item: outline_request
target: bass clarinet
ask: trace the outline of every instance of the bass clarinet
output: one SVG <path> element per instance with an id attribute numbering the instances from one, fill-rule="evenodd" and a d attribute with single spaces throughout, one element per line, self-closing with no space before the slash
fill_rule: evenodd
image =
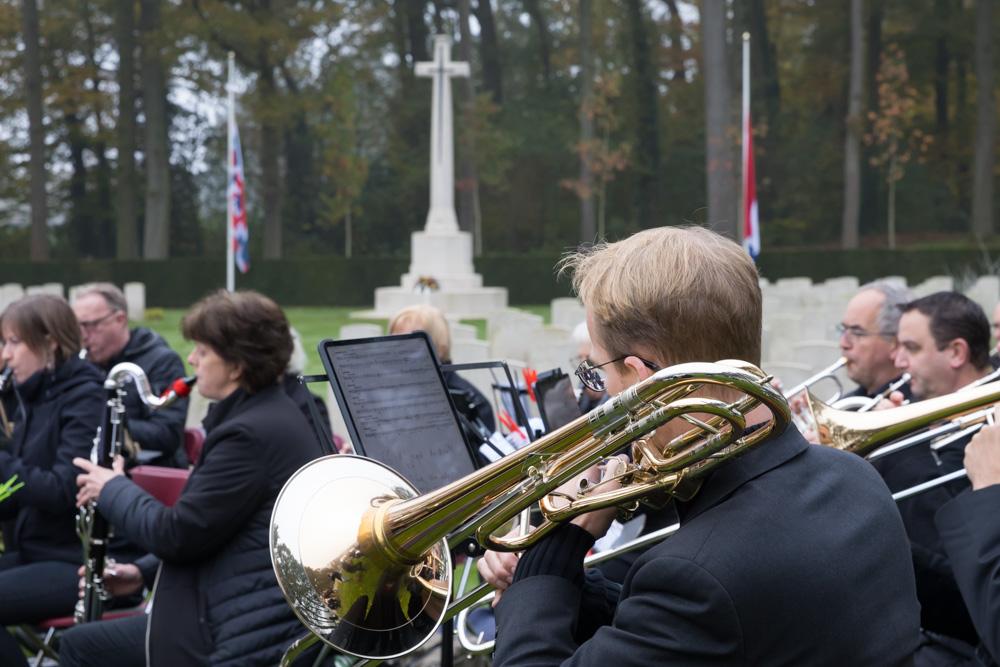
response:
<path id="1" fill-rule="evenodd" d="M 192 376 L 176 379 L 162 395 L 156 396 L 151 389 L 145 372 L 134 363 L 125 362 L 115 365 L 110 371 L 103 385 L 106 393 L 106 402 L 103 418 L 93 441 L 91 461 L 100 466 L 110 468 L 114 460 L 122 451 L 125 435 L 125 411 L 124 400 L 126 383 L 130 380 L 135 384 L 139 398 L 147 406 L 153 409 L 163 408 L 180 398 L 189 395 L 196 378 Z M 96 502 L 92 501 L 79 509 L 76 521 L 77 529 L 83 548 L 84 574 L 83 594 L 76 604 L 74 618 L 77 623 L 89 622 L 102 618 L 104 604 L 110 599 L 104 583 L 104 574 L 110 529 L 106 519 L 97 511 Z"/>

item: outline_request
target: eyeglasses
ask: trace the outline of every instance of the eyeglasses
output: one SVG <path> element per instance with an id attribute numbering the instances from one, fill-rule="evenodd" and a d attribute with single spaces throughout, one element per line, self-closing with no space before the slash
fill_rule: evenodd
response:
<path id="1" fill-rule="evenodd" d="M 629 356 L 636 356 L 627 354 L 598 365 L 593 365 L 589 359 L 584 359 L 579 365 L 574 372 L 584 386 L 589 389 L 596 392 L 605 392 L 607 387 L 606 378 L 606 372 L 600 369 L 610 364 L 621 361 L 625 359 Z M 654 372 L 660 370 L 659 366 L 640 357 L 636 357 L 648 368 Z"/>
<path id="2" fill-rule="evenodd" d="M 113 310 L 101 317 L 96 319 L 85 321 L 79 321 L 80 328 L 85 331 L 93 331 L 104 322 L 120 311 Z"/>
<path id="3" fill-rule="evenodd" d="M 870 332 L 857 325 L 847 325 L 840 323 L 835 326 L 839 336 L 845 336 L 850 340 L 855 340 L 866 337 L 873 336 L 893 337 L 896 334 L 889 332 Z"/>

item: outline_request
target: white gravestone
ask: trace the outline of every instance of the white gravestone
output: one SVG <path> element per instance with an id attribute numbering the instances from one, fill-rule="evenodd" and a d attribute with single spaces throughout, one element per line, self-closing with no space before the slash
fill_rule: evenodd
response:
<path id="1" fill-rule="evenodd" d="M 144 319 L 146 307 L 145 286 L 142 282 L 131 282 L 124 285 L 124 294 L 126 299 L 128 315 L 128 320 L 137 321 Z"/>
<path id="2" fill-rule="evenodd" d="M 46 284 L 29 286 L 26 290 L 27 295 L 45 294 L 55 296 L 62 298 L 64 294 L 63 284 L 59 283 L 44 283 Z"/>
<path id="3" fill-rule="evenodd" d="M 450 61 L 451 38 L 439 34 L 434 40 L 434 61 L 416 63 L 416 76 L 433 78 L 431 132 L 430 183 L 430 205 L 424 229 L 411 235 L 411 262 L 408 273 L 403 276 L 399 287 L 376 288 L 374 313 L 386 318 L 413 303 L 429 303 L 449 314 L 468 316 L 481 316 L 507 307 L 507 289 L 483 287 L 481 275 L 475 273 L 472 260 L 472 239 L 470 234 L 459 230 L 454 207 L 454 152 L 451 78 L 470 76 L 469 63 Z M 422 289 L 420 283 L 433 278 L 437 289 Z"/>

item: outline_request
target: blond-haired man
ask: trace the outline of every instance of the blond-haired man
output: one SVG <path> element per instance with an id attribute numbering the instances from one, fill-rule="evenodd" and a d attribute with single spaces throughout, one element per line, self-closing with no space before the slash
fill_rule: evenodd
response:
<path id="1" fill-rule="evenodd" d="M 481 569 L 485 577 L 504 591 L 496 608 L 498 633 L 494 665 L 808 664 L 813 665 L 906 665 L 918 642 L 918 610 L 905 533 L 889 494 L 873 469 L 859 458 L 830 449 L 810 446 L 791 428 L 709 475 L 692 501 L 676 503 L 682 527 L 676 534 L 638 557 L 620 589 L 581 566 L 584 554 L 611 521 L 606 512 L 586 515 L 555 531 L 523 554 L 514 568 L 506 557 L 489 553 Z M 576 288 L 586 308 L 594 363 L 580 371 L 603 382 L 612 395 L 650 376 L 656 370 L 676 363 L 737 358 L 759 364 L 761 329 L 761 299 L 755 266 L 736 244 L 703 228 L 656 228 L 568 259 Z M 669 425 L 655 434 L 658 442 L 687 427 Z"/>

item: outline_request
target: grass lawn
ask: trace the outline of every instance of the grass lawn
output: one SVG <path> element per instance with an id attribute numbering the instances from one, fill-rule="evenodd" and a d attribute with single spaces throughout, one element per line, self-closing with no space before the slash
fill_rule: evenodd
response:
<path id="1" fill-rule="evenodd" d="M 306 374 L 317 374 L 323 372 L 316 350 L 319 342 L 324 339 L 336 337 L 342 325 L 350 323 L 371 322 L 385 326 L 388 322 L 384 320 L 360 320 L 351 318 L 350 313 L 359 310 L 358 308 L 322 308 L 295 307 L 285 309 L 286 315 L 302 337 L 308 360 Z M 186 311 L 181 309 L 148 309 L 147 319 L 133 324 L 150 328 L 164 337 L 173 349 L 185 359 L 194 345 L 182 338 L 180 331 L 180 321 Z M 520 309 L 540 315 L 548 322 L 550 318 L 550 308 L 547 304 L 535 306 L 519 306 Z M 467 320 L 466 323 L 476 326 L 479 338 L 485 339 L 486 320 Z"/>

